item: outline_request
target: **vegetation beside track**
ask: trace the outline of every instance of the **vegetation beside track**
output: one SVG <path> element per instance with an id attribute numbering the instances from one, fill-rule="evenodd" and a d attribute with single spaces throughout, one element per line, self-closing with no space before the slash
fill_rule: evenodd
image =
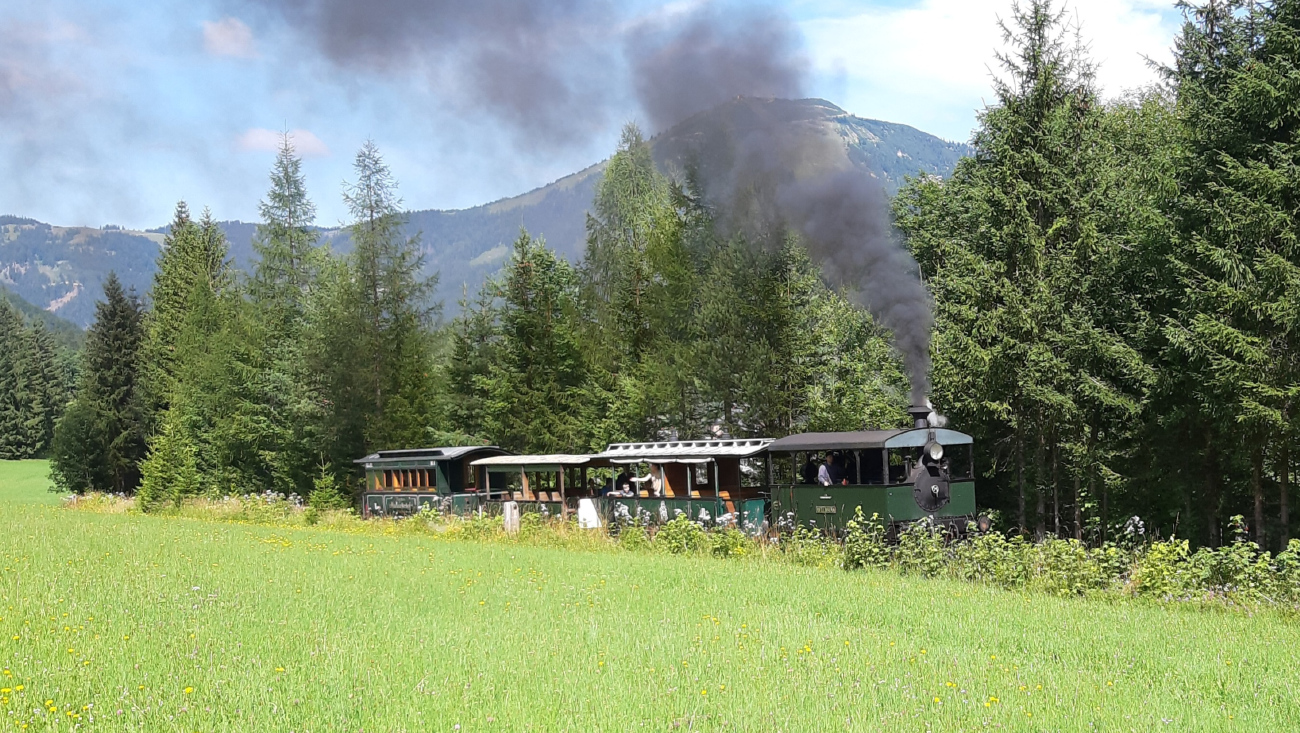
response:
<path id="1" fill-rule="evenodd" d="M 294 528 L 67 510 L 47 505 L 44 493 L 13 478 L 32 464 L 0 464 L 0 502 L 6 526 L 0 537 L 0 662 L 4 725 L 35 730 L 112 727 L 157 730 L 608 730 L 645 729 L 750 730 L 1050 728 L 1286 730 L 1300 722 L 1292 649 L 1300 645 L 1300 626 L 1278 613 L 1226 613 L 1195 607 L 1060 598 L 938 579 L 646 553 L 579 552 L 515 543 L 437 541 L 435 536 L 312 527 Z"/>

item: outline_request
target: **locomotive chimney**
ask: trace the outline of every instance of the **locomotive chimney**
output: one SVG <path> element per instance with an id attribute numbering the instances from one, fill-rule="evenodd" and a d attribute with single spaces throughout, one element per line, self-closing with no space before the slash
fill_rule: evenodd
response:
<path id="1" fill-rule="evenodd" d="M 908 408 L 908 413 L 912 416 L 914 423 L 914 428 L 919 429 L 924 429 L 928 427 L 928 418 L 932 411 L 930 407 L 919 405 L 914 405 Z"/>

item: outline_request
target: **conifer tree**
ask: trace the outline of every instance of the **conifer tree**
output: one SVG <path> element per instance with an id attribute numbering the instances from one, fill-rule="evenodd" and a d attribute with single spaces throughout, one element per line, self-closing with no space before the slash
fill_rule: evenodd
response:
<path id="1" fill-rule="evenodd" d="M 588 414 L 584 407 L 586 374 L 584 360 L 578 345 L 577 280 L 573 267 L 546 248 L 544 242 L 521 231 L 501 284 L 502 294 L 499 316 L 499 341 L 494 348 L 495 357 L 477 385 L 484 391 L 485 431 L 503 446 L 523 452 L 547 453 L 570 451 L 590 444 Z"/>
<path id="2" fill-rule="evenodd" d="M 350 306 L 354 329 L 347 346 L 360 356 L 357 397 L 365 400 L 363 429 L 368 446 L 414 446 L 424 443 L 432 418 L 433 390 L 429 327 L 439 308 L 429 301 L 438 279 L 423 275 L 424 259 L 418 236 L 406 237 L 401 230 L 405 222 L 395 180 L 374 143 L 368 140 L 358 153 L 354 163 L 355 181 L 345 187 L 344 198 L 353 219 L 348 229 L 354 246 L 349 260 Z"/>
<path id="3" fill-rule="evenodd" d="M 920 178 L 900 193 L 894 209 L 935 295 L 937 310 L 934 375 L 936 401 L 991 451 L 982 458 L 997 477 L 986 497 L 1001 489 L 1000 505 L 1012 510 L 1021 531 L 1061 532 L 1061 490 L 1067 479 L 1116 474 L 1098 463 L 1097 437 L 1121 444 L 1137 417 L 1150 373 L 1129 332 L 1129 321 L 1141 319 L 1114 303 L 1123 239 L 1115 236 L 1114 198 L 1120 193 L 1111 172 L 1114 158 L 1104 135 L 1104 116 L 1093 86 L 1091 65 L 1077 44 L 1070 43 L 1063 11 L 1047 0 L 1034 0 L 1016 10 L 1003 31 L 1013 50 L 1001 58 L 1007 78 L 997 83 L 998 104 L 982 113 L 973 141 L 977 154 L 960 162 L 949 181 Z"/>
<path id="4" fill-rule="evenodd" d="M 1300 72 L 1300 5 L 1290 1 L 1261 3 L 1221 0 L 1203 5 L 1186 5 L 1188 20 L 1178 41 L 1175 69 L 1186 156 L 1179 175 L 1182 195 L 1175 210 L 1178 228 L 1176 304 L 1163 332 L 1167 344 L 1162 373 L 1185 404 L 1184 423 L 1205 467 L 1205 485 L 1199 502 L 1211 544 L 1218 544 L 1233 486 L 1243 487 L 1257 543 L 1266 544 L 1270 516 L 1278 517 L 1275 535 L 1284 541 L 1290 536 L 1289 494 L 1296 407 L 1300 394 L 1300 319 L 1295 318 L 1300 279 L 1300 223 L 1296 223 L 1299 153 L 1294 142 L 1300 131 L 1300 95 L 1291 80 Z"/>
<path id="5" fill-rule="evenodd" d="M 97 304 L 95 321 L 87 332 L 77 397 L 57 425 L 51 455 L 52 475 L 58 488 L 77 493 L 96 491 L 123 493 L 133 492 L 139 481 L 139 464 L 145 454 L 145 423 L 139 388 L 140 349 L 144 337 L 141 304 L 136 294 L 125 292 L 115 274 L 110 273 L 104 284 L 105 299 Z"/>
<path id="6" fill-rule="evenodd" d="M 308 197 L 300 162 L 286 134 L 271 173 L 271 187 L 260 206 L 261 219 L 253 247 L 259 256 L 248 284 L 250 299 L 248 311 L 240 310 L 227 333 L 229 366 L 238 376 L 225 382 L 232 391 L 226 403 L 233 412 L 225 421 L 224 434 L 245 478 L 285 493 L 308 494 L 317 463 L 319 436 L 324 417 L 320 378 L 311 368 L 309 310 L 328 259 L 312 226 L 316 208 Z"/>
<path id="7" fill-rule="evenodd" d="M 43 427 L 45 420 L 45 388 L 32 335 L 26 327 L 21 314 L 6 301 L 0 301 L 0 459 L 32 458 L 43 446 Z"/>

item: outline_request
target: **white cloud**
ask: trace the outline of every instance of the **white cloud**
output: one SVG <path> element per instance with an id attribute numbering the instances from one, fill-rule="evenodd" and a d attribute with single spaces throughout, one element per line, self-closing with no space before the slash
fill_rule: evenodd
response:
<path id="1" fill-rule="evenodd" d="M 282 132 L 261 128 L 251 128 L 239 136 L 234 143 L 238 150 L 248 152 L 278 152 L 281 146 Z M 295 129 L 287 132 L 297 154 L 304 158 L 322 157 L 329 156 L 331 152 L 326 144 L 309 130 Z"/>
<path id="2" fill-rule="evenodd" d="M 921 0 L 907 7 L 871 5 L 868 10 L 846 17 L 805 20 L 802 24 L 818 71 L 843 90 L 843 99 L 831 99 L 859 115 L 907 123 L 949 139 L 965 140 L 975 123 L 976 112 L 993 99 L 992 73 L 1001 73 L 994 53 L 1004 47 L 996 20 L 1010 20 L 1011 0 Z M 1104 95 L 1111 97 L 1158 80 L 1143 56 L 1166 63 L 1180 22 L 1168 3 L 1144 0 L 1075 0 L 1068 5 L 1070 14 L 1078 19 L 1092 59 L 1099 64 L 1097 79 Z"/>
<path id="3" fill-rule="evenodd" d="M 251 29 L 237 18 L 228 17 L 218 21 L 203 21 L 204 48 L 210 54 L 216 56 L 226 56 L 238 58 L 254 58 L 257 54 Z"/>

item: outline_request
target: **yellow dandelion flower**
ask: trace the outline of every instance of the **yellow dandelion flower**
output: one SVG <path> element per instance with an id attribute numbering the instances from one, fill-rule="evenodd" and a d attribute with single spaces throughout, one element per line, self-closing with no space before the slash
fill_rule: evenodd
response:
<path id="1" fill-rule="evenodd" d="M 190 694 L 194 692 L 194 688 L 192 687 L 186 687 L 184 690 L 184 694 Z"/>
<path id="2" fill-rule="evenodd" d="M 932 698 L 935 703 L 939 703 L 941 702 L 940 698 L 936 696 L 936 697 Z"/>
<path id="3" fill-rule="evenodd" d="M 25 687 L 24 685 L 18 685 L 14 688 L 18 691 L 22 691 L 26 688 Z"/>
<path id="4" fill-rule="evenodd" d="M 701 695 L 707 695 L 707 690 L 701 690 Z"/>

